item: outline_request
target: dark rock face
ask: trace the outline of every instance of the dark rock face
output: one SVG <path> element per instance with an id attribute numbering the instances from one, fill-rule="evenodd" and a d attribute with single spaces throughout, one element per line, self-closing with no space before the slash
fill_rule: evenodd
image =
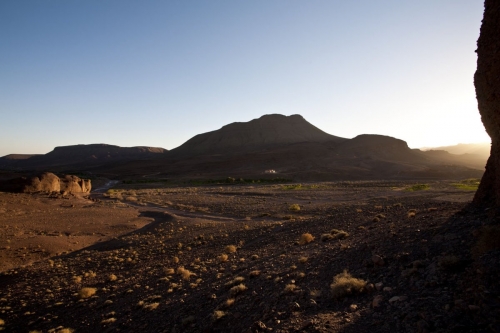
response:
<path id="1" fill-rule="evenodd" d="M 500 207 L 500 1 L 496 0 L 486 0 L 484 15 L 480 32 L 480 36 L 477 43 L 478 46 L 477 51 L 478 58 L 477 63 L 477 70 L 474 77 L 474 81 L 479 110 L 484 126 L 492 141 L 491 153 L 486 166 L 486 170 L 481 181 L 480 185 L 473 202 L 478 205 L 493 207 Z"/>
<path id="2" fill-rule="evenodd" d="M 29 193 L 44 192 L 69 194 L 72 193 L 90 193 L 91 189 L 91 180 L 80 179 L 79 177 L 68 175 L 61 179 L 53 173 L 46 172 L 37 176 L 29 177 L 22 177 L 0 182 L 0 191 L 11 192 L 18 192 Z"/>

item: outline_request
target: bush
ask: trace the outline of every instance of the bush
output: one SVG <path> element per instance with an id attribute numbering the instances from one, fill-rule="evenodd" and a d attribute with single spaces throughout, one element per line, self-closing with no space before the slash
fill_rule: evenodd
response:
<path id="1" fill-rule="evenodd" d="M 225 252 L 230 254 L 231 253 L 235 253 L 237 251 L 237 247 L 234 245 L 229 245 L 225 247 Z"/>
<path id="2" fill-rule="evenodd" d="M 235 286 L 230 289 L 230 295 L 233 296 L 234 296 L 248 289 L 244 284 L 240 284 L 236 286 Z"/>
<path id="3" fill-rule="evenodd" d="M 313 241 L 314 240 L 314 236 L 313 236 L 309 233 L 305 233 L 301 235 L 299 241 L 299 245 L 304 245 L 309 243 Z"/>
<path id="4" fill-rule="evenodd" d="M 78 295 L 80 299 L 84 299 L 89 298 L 95 294 L 96 294 L 97 289 L 96 288 L 86 287 L 84 288 L 82 288 L 78 293 Z"/>
<path id="5" fill-rule="evenodd" d="M 345 232 L 346 231 L 336 229 L 332 229 L 331 232 L 330 232 L 334 239 L 344 239 L 348 237 L 349 235 L 349 233 Z"/>
<path id="6" fill-rule="evenodd" d="M 344 272 L 335 276 L 333 282 L 330 286 L 333 294 L 333 297 L 337 299 L 342 298 L 350 294 L 359 293 L 363 291 L 367 283 L 366 281 L 352 277 L 345 269 Z"/>
<path id="7" fill-rule="evenodd" d="M 300 211 L 301 208 L 300 207 L 298 204 L 292 204 L 289 206 L 289 210 L 291 211 L 295 211 L 296 212 Z"/>

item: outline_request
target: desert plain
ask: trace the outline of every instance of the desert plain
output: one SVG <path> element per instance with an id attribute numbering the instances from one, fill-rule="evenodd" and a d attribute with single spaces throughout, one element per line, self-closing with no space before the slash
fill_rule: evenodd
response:
<path id="1" fill-rule="evenodd" d="M 405 181 L 281 182 L 246 183 L 232 180 L 205 184 L 119 183 L 91 194 L 67 195 L 0 193 L 0 324 L 0 329 L 9 332 L 379 332 L 494 332 L 499 329 L 500 303 L 497 296 L 499 268 L 488 261 L 488 251 L 499 246 L 489 236 L 499 232 L 498 228 L 485 226 L 491 218 L 487 210 L 478 210 L 470 206 L 478 180 Z"/>

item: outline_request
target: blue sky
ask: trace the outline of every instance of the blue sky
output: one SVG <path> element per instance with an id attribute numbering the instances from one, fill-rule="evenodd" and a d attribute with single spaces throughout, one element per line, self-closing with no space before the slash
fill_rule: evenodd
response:
<path id="1" fill-rule="evenodd" d="M 0 156 L 12 153 L 47 153 L 56 146 L 79 144 L 104 143 L 126 146 L 156 146 L 172 149 L 197 134 L 217 129 L 230 122 L 247 121 L 268 113 L 301 114 L 310 122 L 330 134 L 349 138 L 366 133 L 390 135 L 405 140 L 412 148 L 489 141 L 479 117 L 473 83 L 476 60 L 475 50 L 483 9 L 483 2 L 475 0 L 430 0 L 408 1 L 393 0 L 315 1 L 281 0 L 249 1 L 154 1 L 2 0 L 0 6 Z"/>

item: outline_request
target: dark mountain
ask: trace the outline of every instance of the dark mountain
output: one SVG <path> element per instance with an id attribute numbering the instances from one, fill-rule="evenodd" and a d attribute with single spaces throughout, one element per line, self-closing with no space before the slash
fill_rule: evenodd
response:
<path id="1" fill-rule="evenodd" d="M 167 151 L 167 149 L 151 147 L 122 147 L 104 144 L 91 144 L 87 145 L 78 145 L 57 147 L 52 151 L 44 155 L 35 155 L 25 158 L 12 158 L 12 156 L 20 156 L 12 154 L 0 158 L 0 168 L 42 169 L 50 168 L 52 170 L 63 167 L 64 168 L 69 167 L 82 168 L 115 162 L 122 162 L 134 160 L 154 159 L 164 155 Z"/>
<path id="2" fill-rule="evenodd" d="M 305 120 L 301 115 L 295 115 L 287 116 L 276 114 L 271 114 L 246 122 L 235 122 L 222 127 L 218 130 L 196 135 L 182 145 L 172 150 L 169 154 L 171 156 L 188 156 L 212 154 L 225 154 L 244 153 L 259 151 L 281 145 L 292 144 L 302 142 L 341 142 L 347 139 L 338 137 L 325 133 Z"/>
<path id="3" fill-rule="evenodd" d="M 88 171 L 108 177 L 123 178 L 147 177 L 160 178 L 215 178 L 232 176 L 244 178 L 277 177 L 306 180 L 378 179 L 455 178 L 481 177 L 485 165 L 471 162 L 466 156 L 450 154 L 444 151 L 432 151 L 424 152 L 417 149 L 410 149 L 405 141 L 387 136 L 363 134 L 351 139 L 342 138 L 325 133 L 308 122 L 300 115 L 285 116 L 273 114 L 264 116 L 245 123 L 231 123 L 218 130 L 198 135 L 177 148 L 168 152 L 161 148 L 138 147 L 126 148 L 101 144 L 58 147 L 46 155 L 34 156 L 23 160 L 0 158 L 0 167 L 19 170 Z M 276 170 L 276 174 L 265 174 L 268 169 Z"/>

